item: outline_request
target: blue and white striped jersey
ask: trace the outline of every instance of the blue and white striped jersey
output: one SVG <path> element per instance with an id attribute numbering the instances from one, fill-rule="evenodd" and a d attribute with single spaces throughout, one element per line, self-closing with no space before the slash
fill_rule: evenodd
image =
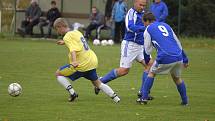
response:
<path id="1" fill-rule="evenodd" d="M 138 12 L 133 8 L 131 8 L 128 12 L 125 19 L 126 29 L 125 33 L 124 40 L 129 41 L 131 41 L 136 43 L 142 45 L 144 44 L 144 40 L 143 36 L 145 28 L 145 27 L 142 21 L 142 18 L 144 14 L 144 11 L 140 12 Z"/>
<path id="2" fill-rule="evenodd" d="M 154 22 L 147 26 L 147 27 L 144 33 L 144 46 L 145 50 L 148 55 L 152 52 L 153 47 L 155 47 L 157 51 L 157 56 L 156 60 L 158 63 L 159 64 L 167 64 L 179 61 L 184 61 L 185 64 L 186 62 L 187 64 L 188 60 L 183 50 L 180 42 L 170 26 L 168 24 L 161 22 Z"/>

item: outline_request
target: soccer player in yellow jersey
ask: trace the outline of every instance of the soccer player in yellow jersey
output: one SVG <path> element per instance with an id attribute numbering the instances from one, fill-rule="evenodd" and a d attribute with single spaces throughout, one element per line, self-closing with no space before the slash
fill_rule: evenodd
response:
<path id="1" fill-rule="evenodd" d="M 56 72 L 57 79 L 60 84 L 63 85 L 70 94 L 69 101 L 74 101 L 78 96 L 78 95 L 74 90 L 71 84 L 68 79 L 68 78 L 74 81 L 79 78 L 83 77 L 91 81 L 94 86 L 100 89 L 106 94 L 113 99 L 114 102 L 118 102 L 121 100 L 120 99 L 108 85 L 104 84 L 99 80 L 97 75 L 96 70 L 98 63 L 97 57 L 94 52 L 90 49 L 82 34 L 82 33 L 77 30 L 71 31 L 68 25 L 68 24 L 64 18 L 58 18 L 54 23 L 54 27 L 59 34 L 64 35 L 63 40 L 56 41 L 58 45 L 64 45 L 64 43 L 69 50 L 69 55 L 68 53 L 69 59 L 69 64 L 63 66 L 59 68 Z"/>

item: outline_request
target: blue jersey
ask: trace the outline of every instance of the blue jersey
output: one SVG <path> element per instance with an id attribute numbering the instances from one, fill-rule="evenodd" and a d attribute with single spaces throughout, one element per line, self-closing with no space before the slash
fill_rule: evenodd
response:
<path id="1" fill-rule="evenodd" d="M 127 11 L 127 7 L 126 2 L 121 1 L 117 1 L 116 3 L 115 1 L 112 12 L 112 17 L 115 22 L 122 22 L 123 21 L 124 23 L 125 19 L 125 16 Z"/>
<path id="2" fill-rule="evenodd" d="M 143 36 L 145 28 L 145 27 L 142 21 L 142 18 L 144 14 L 144 11 L 140 12 L 138 12 L 133 8 L 131 8 L 128 12 L 125 19 L 126 29 L 125 33 L 124 40 L 129 41 L 131 41 L 136 43 L 142 45 L 144 44 L 144 40 Z"/>
<path id="3" fill-rule="evenodd" d="M 165 22 L 166 18 L 168 15 L 168 9 L 166 5 L 162 0 L 160 3 L 153 3 L 150 7 L 150 11 L 152 12 L 156 19 L 156 21 L 161 22 Z"/>
<path id="4" fill-rule="evenodd" d="M 153 47 L 155 47 L 157 51 L 157 56 L 156 60 L 158 64 L 167 64 L 172 63 L 183 60 L 185 63 L 188 62 L 187 58 L 184 52 L 183 52 L 181 44 L 177 37 L 170 26 L 168 24 L 161 22 L 156 22 L 152 23 L 147 27 L 145 32 L 144 33 L 144 37 L 145 41 L 144 46 L 146 53 L 149 54 L 152 52 Z"/>

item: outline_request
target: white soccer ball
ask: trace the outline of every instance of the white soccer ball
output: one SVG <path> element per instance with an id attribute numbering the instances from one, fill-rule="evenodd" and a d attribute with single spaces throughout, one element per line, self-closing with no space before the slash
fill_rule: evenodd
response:
<path id="1" fill-rule="evenodd" d="M 108 41 L 106 40 L 102 40 L 101 43 L 102 46 L 104 46 L 108 45 Z"/>
<path id="2" fill-rule="evenodd" d="M 111 39 L 108 40 L 108 45 L 111 45 L 111 47 L 114 43 L 115 42 Z"/>
<path id="3" fill-rule="evenodd" d="M 93 45 L 100 45 L 100 40 L 99 39 L 95 39 L 93 42 Z"/>
<path id="4" fill-rule="evenodd" d="M 21 94 L 22 90 L 22 88 L 20 84 L 16 83 L 11 83 L 8 87 L 8 91 L 9 95 L 14 96 L 12 97 L 19 96 Z"/>

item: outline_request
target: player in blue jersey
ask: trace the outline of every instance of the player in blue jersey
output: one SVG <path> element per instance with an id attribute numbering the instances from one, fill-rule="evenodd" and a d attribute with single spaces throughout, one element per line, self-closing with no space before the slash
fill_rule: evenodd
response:
<path id="1" fill-rule="evenodd" d="M 147 27 L 144 33 L 144 43 L 145 53 L 149 55 L 155 47 L 157 51 L 157 55 L 156 59 L 150 69 L 148 76 L 145 81 L 142 90 L 142 94 L 143 94 L 140 101 L 138 101 L 142 104 L 147 104 L 148 99 L 147 101 L 149 91 L 151 88 L 153 84 L 154 79 L 157 74 L 165 74 L 170 73 L 172 78 L 176 85 L 182 101 L 181 104 L 183 105 L 187 105 L 188 103 L 188 99 L 186 93 L 186 87 L 184 82 L 181 78 L 181 72 L 183 65 L 185 68 L 188 67 L 188 59 L 184 51 L 183 50 L 180 42 L 170 26 L 166 23 L 160 22 L 155 21 L 155 16 L 151 13 L 146 13 L 143 17 L 143 21 L 145 26 Z"/>
<path id="2" fill-rule="evenodd" d="M 108 82 L 117 78 L 125 75 L 128 74 L 129 70 L 131 67 L 134 60 L 138 61 L 140 63 L 144 66 L 145 70 L 142 77 L 142 83 L 144 82 L 145 78 L 146 78 L 150 67 L 148 66 L 153 63 L 151 59 L 150 61 L 150 56 L 144 56 L 143 48 L 144 40 L 143 36 L 145 28 L 145 27 L 142 21 L 142 17 L 144 13 L 144 9 L 147 3 L 147 0 L 134 0 L 134 7 L 129 10 L 126 16 L 125 21 L 126 26 L 126 30 L 125 34 L 124 39 L 121 44 L 121 52 L 120 67 L 112 70 L 110 72 L 100 79 L 103 83 L 108 83 Z M 95 93 L 98 94 L 99 91 L 96 87 L 95 89 Z M 145 64 L 144 57 L 148 58 Z"/>

